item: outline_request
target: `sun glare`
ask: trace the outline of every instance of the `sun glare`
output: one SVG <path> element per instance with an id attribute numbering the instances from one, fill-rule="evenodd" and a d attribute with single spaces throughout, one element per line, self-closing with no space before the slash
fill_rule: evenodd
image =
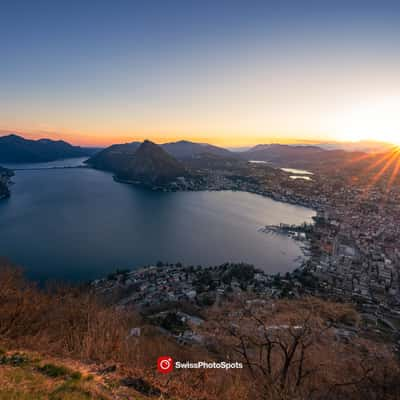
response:
<path id="1" fill-rule="evenodd" d="M 337 116 L 334 122 L 334 128 L 336 137 L 340 140 L 348 141 L 371 140 L 391 143 L 396 145 L 400 145 L 400 97 L 391 97 L 373 101 L 369 101 L 355 106 Z"/>

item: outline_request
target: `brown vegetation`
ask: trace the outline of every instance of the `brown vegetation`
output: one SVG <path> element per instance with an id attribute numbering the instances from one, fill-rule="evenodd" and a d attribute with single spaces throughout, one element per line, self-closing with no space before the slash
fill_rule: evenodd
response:
<path id="1" fill-rule="evenodd" d="M 364 338 L 359 334 L 359 316 L 350 305 L 326 302 L 313 298 L 307 298 L 302 300 L 259 301 L 237 301 L 227 309 L 215 310 L 209 316 L 208 331 L 214 346 L 228 355 L 231 359 L 241 360 L 247 367 L 251 398 L 260 399 L 400 399 L 400 365 L 393 353 L 393 347 Z"/>
<path id="2" fill-rule="evenodd" d="M 162 393 L 180 399 L 314 399 L 399 399 L 399 366 L 390 346 L 360 337 L 338 338 L 337 327 L 356 327 L 359 323 L 358 314 L 349 306 L 326 302 L 315 299 L 255 302 L 236 300 L 208 310 L 206 323 L 200 330 L 207 340 L 203 346 L 182 346 L 147 323 L 135 310 L 119 309 L 102 301 L 85 288 L 54 286 L 42 289 L 25 280 L 21 271 L 10 266 L 0 267 L 0 340 L 7 349 L 36 351 L 46 356 L 72 360 L 96 367 L 99 376 L 110 376 L 116 383 L 127 377 L 143 379 Z M 156 372 L 156 359 L 162 355 L 169 355 L 177 361 L 193 360 L 243 361 L 244 370 L 176 370 L 165 376 Z M 141 336 L 130 336 L 130 330 L 134 327 L 141 327 Z"/>

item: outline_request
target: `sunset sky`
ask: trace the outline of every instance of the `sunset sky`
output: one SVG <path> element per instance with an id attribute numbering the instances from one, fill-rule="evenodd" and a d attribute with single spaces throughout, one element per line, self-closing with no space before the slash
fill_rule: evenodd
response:
<path id="1" fill-rule="evenodd" d="M 147 138 L 160 142 L 181 139 L 204 141 L 226 146 L 245 145 L 297 138 L 313 140 L 347 140 L 374 139 L 400 143 L 400 1 L 333 1 L 171 0 L 113 1 L 91 0 L 6 1 L 0 1 L 0 133 L 17 132 L 33 138 L 43 137 L 60 138 L 82 145 L 105 145 Z"/>

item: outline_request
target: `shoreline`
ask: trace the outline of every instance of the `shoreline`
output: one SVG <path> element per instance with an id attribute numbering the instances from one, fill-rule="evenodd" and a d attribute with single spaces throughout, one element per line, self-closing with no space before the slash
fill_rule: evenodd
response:
<path id="1" fill-rule="evenodd" d="M 121 178 L 113 174 L 113 180 L 119 183 L 127 184 L 144 188 L 151 191 L 174 192 L 199 192 L 203 191 L 216 192 L 222 191 L 241 192 L 253 194 L 268 198 L 275 201 L 293 205 L 310 209 L 315 212 L 323 211 L 324 206 L 316 202 L 290 198 L 286 194 L 286 196 L 275 193 L 269 193 L 262 190 L 255 190 L 243 188 L 219 187 L 221 188 L 209 187 L 205 187 L 195 188 L 191 187 L 187 188 L 163 186 L 151 186 L 142 182 Z"/>
<path id="2" fill-rule="evenodd" d="M 240 192 L 255 194 L 275 201 L 300 207 L 304 207 L 315 213 L 317 213 L 316 207 L 310 207 L 309 202 L 301 201 L 298 199 L 287 196 L 281 196 L 276 193 L 267 192 L 266 190 L 257 190 L 253 188 L 239 187 L 234 188 L 230 187 L 225 187 L 222 185 L 218 188 L 211 185 L 202 185 L 202 187 L 174 188 L 157 186 L 159 187 L 150 187 L 139 182 L 120 178 L 116 175 L 112 175 L 114 181 L 119 183 L 130 184 L 152 191 L 175 192 L 217 192 L 221 191 Z M 309 245 L 305 250 L 304 246 L 299 246 L 301 254 L 288 264 L 290 264 L 289 273 L 292 273 L 303 266 L 307 260 L 303 259 L 311 257 Z M 60 169 L 83 168 L 80 166 L 75 167 L 56 167 L 50 169 Z M 257 267 L 264 269 L 262 266 Z M 89 167 L 83 166 L 85 169 Z"/>

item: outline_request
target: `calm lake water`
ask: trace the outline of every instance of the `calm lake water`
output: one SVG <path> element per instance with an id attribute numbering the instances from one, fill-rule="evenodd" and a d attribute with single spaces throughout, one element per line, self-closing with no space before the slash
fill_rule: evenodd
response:
<path id="1" fill-rule="evenodd" d="M 281 168 L 281 170 L 292 174 L 305 175 L 313 175 L 313 173 L 309 171 L 305 170 L 290 168 Z"/>
<path id="2" fill-rule="evenodd" d="M 131 268 L 154 263 L 158 260 L 198 265 L 214 265 L 229 261 L 251 263 L 271 273 L 290 271 L 299 264 L 295 261 L 302 253 L 297 243 L 285 236 L 274 236 L 259 232 L 259 228 L 267 224 L 310 222 L 314 212 L 306 208 L 281 203 L 253 194 L 238 192 L 193 192 L 159 193 L 115 182 L 111 174 L 91 169 L 72 169 L 26 170 L 16 171 L 11 198 L 0 202 L 0 255 L 24 267 L 30 277 L 41 280 L 50 279 L 60 279 L 79 281 L 101 277 L 119 268 Z M 83 160 L 68 160 L 68 164 L 57 162 L 56 166 L 73 165 Z"/>
<path id="3" fill-rule="evenodd" d="M 295 175 L 291 175 L 290 178 L 291 179 L 298 180 L 296 179 L 305 180 L 312 180 L 311 175 L 312 177 L 313 173 L 309 171 L 290 168 L 281 168 L 282 171 L 290 173 Z"/>

